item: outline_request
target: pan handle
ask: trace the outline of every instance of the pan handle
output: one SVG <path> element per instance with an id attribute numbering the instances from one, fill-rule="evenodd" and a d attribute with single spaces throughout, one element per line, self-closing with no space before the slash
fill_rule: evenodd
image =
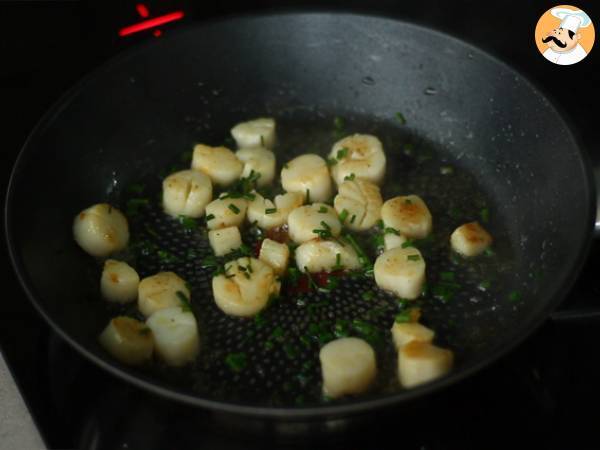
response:
<path id="1" fill-rule="evenodd" d="M 594 238 L 600 238 L 600 166 L 596 164 L 594 168 L 594 177 L 596 189 L 596 204 L 597 206 L 596 211 L 596 215 L 594 231 Z"/>

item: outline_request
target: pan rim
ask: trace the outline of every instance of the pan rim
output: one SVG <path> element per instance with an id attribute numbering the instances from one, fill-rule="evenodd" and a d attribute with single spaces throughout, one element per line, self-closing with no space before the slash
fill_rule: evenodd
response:
<path id="1" fill-rule="evenodd" d="M 374 18 L 442 37 L 473 51 L 516 75 L 549 104 L 563 123 L 579 154 L 579 162 L 586 179 L 582 181 L 586 187 L 588 232 L 580 237 L 579 247 L 570 270 L 565 271 L 564 281 L 543 308 L 543 313 L 523 324 L 520 332 L 509 342 L 491 349 L 487 356 L 452 373 L 443 378 L 409 390 L 404 390 L 371 398 L 358 398 L 346 403 L 305 407 L 271 407 L 212 400 L 196 396 L 180 389 L 134 374 L 100 357 L 69 336 L 50 316 L 43 307 L 38 295 L 32 289 L 15 244 L 12 211 L 14 207 L 14 192 L 22 167 L 34 140 L 89 82 L 115 66 L 156 43 L 149 41 L 134 46 L 116 55 L 90 72 L 64 93 L 57 100 L 43 115 L 29 134 L 17 156 L 8 183 L 4 212 L 5 234 L 9 256 L 19 282 L 36 310 L 57 334 L 83 356 L 104 370 L 152 393 L 190 405 L 241 415 L 277 419 L 302 419 L 347 416 L 411 401 L 439 391 L 469 377 L 509 353 L 530 336 L 549 318 L 549 314 L 564 300 L 580 272 L 589 252 L 595 215 L 595 189 L 589 156 L 564 115 L 550 96 L 516 69 L 491 53 L 449 33 L 407 20 L 375 14 L 335 10 L 331 11 L 317 9 L 313 11 L 279 11 L 256 14 L 237 14 L 185 25 L 166 36 L 164 40 L 174 39 L 197 28 L 235 20 L 258 20 L 275 17 L 296 16 L 324 16 Z"/>

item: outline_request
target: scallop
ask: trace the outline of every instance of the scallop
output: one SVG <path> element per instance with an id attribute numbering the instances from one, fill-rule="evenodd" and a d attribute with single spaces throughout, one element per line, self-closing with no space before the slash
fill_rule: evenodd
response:
<path id="1" fill-rule="evenodd" d="M 348 178 L 356 178 L 365 180 L 379 185 L 383 180 L 385 174 L 386 164 L 386 158 L 381 141 L 375 136 L 364 134 L 355 134 L 347 137 L 340 140 L 333 145 L 329 158 L 332 162 L 331 173 L 337 184 L 340 185 Z"/>
<path id="2" fill-rule="evenodd" d="M 80 212 L 74 219 L 73 228 L 74 239 L 81 248 L 89 254 L 96 257 L 106 257 L 113 253 L 122 250 L 127 246 L 129 239 L 129 229 L 127 220 L 121 211 L 106 203 L 100 203 L 92 206 Z"/>
<path id="3" fill-rule="evenodd" d="M 472 222 L 460 226 L 453 232 L 450 238 L 451 246 L 453 250 L 462 255 L 468 257 L 478 256 L 479 255 L 489 248 L 492 243 L 492 237 L 478 222 Z"/>
<path id="4" fill-rule="evenodd" d="M 377 371 L 375 353 L 369 344 L 360 338 L 348 337 L 332 341 L 322 347 L 319 355 L 323 380 L 323 393 L 329 397 L 336 398 L 346 395 L 363 393 L 370 387 L 375 378 Z"/>
<path id="5" fill-rule="evenodd" d="M 201 217 L 204 213 L 206 205 L 212 200 L 212 184 L 210 178 L 201 172 L 190 170 L 183 170 L 170 175 L 163 181 L 162 202 L 165 212 L 170 215 L 176 217 L 180 215 L 196 218 Z"/>
<path id="6" fill-rule="evenodd" d="M 418 249 L 413 247 L 403 248 L 402 247 L 386 251 L 377 258 L 374 267 L 374 275 L 376 283 L 379 287 L 385 290 L 390 291 L 404 299 L 415 299 L 421 294 L 425 280 L 425 270 L 426 264 L 421 254 Z"/>
<path id="7" fill-rule="evenodd" d="M 223 256 L 239 248 L 242 244 L 241 234 L 238 228 L 234 226 L 215 230 L 210 230 L 208 233 L 209 242 L 216 256 Z"/>
<path id="8" fill-rule="evenodd" d="M 99 342 L 106 351 L 122 363 L 130 365 L 139 365 L 149 361 L 152 357 L 154 346 L 154 342 L 152 331 L 143 323 L 133 318 L 121 316 L 111 319 L 109 323 L 99 337 Z"/>
<path id="9" fill-rule="evenodd" d="M 290 254 L 289 247 L 285 244 L 266 238 L 261 243 L 259 254 L 259 259 L 271 266 L 275 274 L 280 275 L 286 271 Z"/>
<path id="10" fill-rule="evenodd" d="M 395 346 L 398 350 L 402 347 L 410 342 L 415 341 L 431 343 L 435 336 L 435 332 L 421 324 L 416 322 L 411 322 L 399 323 L 395 322 L 391 330 Z"/>
<path id="11" fill-rule="evenodd" d="M 452 351 L 438 347 L 428 342 L 413 340 L 400 348 L 398 356 L 398 377 L 401 385 L 407 388 L 411 388 L 424 383 L 432 381 L 440 377 L 449 372 L 452 367 L 454 358 Z"/>
<path id="12" fill-rule="evenodd" d="M 432 216 L 424 201 L 419 197 L 415 195 L 410 195 L 406 196 L 400 196 L 387 200 L 383 205 L 381 209 L 381 217 L 385 226 L 393 228 L 405 237 L 409 238 L 420 239 L 427 237 L 430 233 L 432 229 Z"/>
<path id="13" fill-rule="evenodd" d="M 244 198 L 232 198 L 224 194 L 219 198 L 214 200 L 206 206 L 206 215 L 207 227 L 211 230 L 225 228 L 234 226 L 239 228 L 245 220 L 248 203 Z"/>
<path id="14" fill-rule="evenodd" d="M 360 267 L 360 263 L 357 254 L 349 244 L 343 244 L 337 241 L 315 239 L 302 243 L 295 251 L 295 259 L 297 267 L 303 272 L 307 271 L 311 273 L 324 271 L 329 272 L 338 269 L 354 270 Z"/>
<path id="15" fill-rule="evenodd" d="M 127 303 L 136 301 L 138 293 L 138 287 L 140 280 L 139 276 L 135 270 L 125 262 L 109 259 L 105 261 L 100 284 L 102 296 L 108 301 L 120 303 Z"/>
<path id="16" fill-rule="evenodd" d="M 362 231 L 373 227 L 380 218 L 381 214 L 381 209 L 383 202 L 379 187 L 371 182 L 359 179 L 345 181 L 338 186 L 338 194 L 334 200 L 334 206 L 341 218 L 344 218 L 344 226 L 356 231 Z"/>
<path id="17" fill-rule="evenodd" d="M 340 235 L 341 229 L 341 223 L 335 210 L 330 206 L 323 203 L 315 203 L 300 207 L 293 210 L 288 217 L 288 230 L 290 238 L 297 243 L 302 243 L 322 236 L 336 237 Z"/>
<path id="18" fill-rule="evenodd" d="M 200 344 L 197 322 L 192 312 L 181 306 L 177 306 L 162 309 L 153 313 L 146 321 L 147 326 L 151 329 L 154 337 L 156 355 L 168 365 L 176 367 L 181 367 L 195 360 L 199 352 Z"/>
<path id="19" fill-rule="evenodd" d="M 231 129 L 231 133 L 239 148 L 252 147 L 264 147 L 270 149 L 274 146 L 276 139 L 276 123 L 274 119 L 270 118 L 259 118 L 240 123 L 236 125 Z"/>
<path id="20" fill-rule="evenodd" d="M 273 201 L 265 198 L 257 192 L 253 192 L 254 199 L 248 203 L 247 216 L 248 222 L 258 225 L 261 229 L 269 229 L 280 226 L 286 223 L 289 215 L 291 211 L 303 205 L 303 196 L 298 193 L 286 193 L 277 195 Z"/>
<path id="21" fill-rule="evenodd" d="M 183 295 L 189 299 L 190 293 L 186 285 L 185 281 L 176 274 L 172 272 L 162 272 L 142 279 L 138 287 L 138 310 L 147 317 L 158 311 L 165 308 L 181 305 L 181 300 L 180 296 Z"/>
<path id="22" fill-rule="evenodd" d="M 212 289 L 216 305 L 226 314 L 234 316 L 247 317 L 255 315 L 266 306 L 270 297 L 279 295 L 280 285 L 271 266 L 255 258 L 243 257 L 225 264 L 225 274 L 214 277 L 212 281 Z"/>
<path id="23" fill-rule="evenodd" d="M 305 154 L 295 158 L 287 163 L 283 168 L 281 172 L 281 182 L 284 189 L 288 192 L 296 192 L 304 196 L 307 202 L 320 202 L 327 201 L 332 195 L 332 185 L 328 167 L 326 161 L 321 157 L 315 154 Z"/>
<path id="24" fill-rule="evenodd" d="M 254 148 L 242 148 L 236 152 L 236 156 L 244 165 L 241 177 L 249 177 L 252 173 L 259 174 L 256 184 L 259 187 L 270 185 L 273 181 L 275 177 L 276 159 L 274 153 L 267 149 L 259 147 Z"/>
<path id="25" fill-rule="evenodd" d="M 202 172 L 208 176 L 214 184 L 221 186 L 226 186 L 231 184 L 239 178 L 243 169 L 243 164 L 232 151 L 225 147 L 212 147 L 202 144 L 198 144 L 194 147 L 192 163 L 192 169 Z"/>

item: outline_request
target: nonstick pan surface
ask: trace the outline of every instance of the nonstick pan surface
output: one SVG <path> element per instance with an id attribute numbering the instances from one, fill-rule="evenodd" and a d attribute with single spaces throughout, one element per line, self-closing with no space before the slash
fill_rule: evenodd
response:
<path id="1" fill-rule="evenodd" d="M 188 403 L 231 412 L 287 418 L 344 414 L 408 400 L 446 386 L 486 366 L 519 343 L 541 323 L 566 294 L 585 257 L 593 225 L 593 190 L 586 160 L 569 128 L 549 101 L 516 71 L 476 48 L 436 31 L 399 21 L 369 16 L 318 13 L 243 17 L 193 26 L 122 55 L 85 79 L 48 112 L 30 136 L 16 164 L 8 192 L 6 218 L 9 247 L 19 278 L 37 309 L 60 335 L 95 363 L 147 389 Z M 367 301 L 362 294 L 374 285 L 369 279 L 344 277 L 333 292 L 285 296 L 268 308 L 258 322 L 226 317 L 214 306 L 210 288 L 211 271 L 199 262 L 210 253 L 202 227 L 191 231 L 161 214 L 159 200 L 161 176 L 189 164 L 185 157 L 197 141 L 217 145 L 226 142 L 229 128 L 241 120 L 267 115 L 277 118 L 279 141 L 276 151 L 279 166 L 299 153 L 314 152 L 325 155 L 338 136 L 361 131 L 380 136 L 389 159 L 383 198 L 415 192 L 426 200 L 434 217 L 434 238 L 421 248 L 427 262 L 428 294 L 419 300 L 425 322 L 437 331 L 438 342 L 453 349 L 458 359 L 451 375 L 410 391 L 396 386 L 394 353 L 388 333 L 397 310 L 397 299 L 379 292 Z M 175 270 L 191 284 L 193 307 L 201 328 L 203 350 L 196 364 L 177 371 L 159 367 L 132 369 L 115 362 L 98 345 L 97 336 L 111 316 L 132 311 L 111 309 L 99 298 L 98 283 L 101 266 L 78 248 L 70 235 L 73 216 L 91 204 L 107 201 L 125 211 L 131 198 L 148 197 L 151 205 L 131 216 L 132 244 L 124 256 L 145 276 L 160 270 Z M 344 326 L 347 333 L 371 338 L 378 354 L 379 376 L 372 394 L 333 402 L 321 400 L 318 347 Z M 461 223 L 482 219 L 483 209 L 495 241 L 494 254 L 469 263 L 451 256 L 448 234 Z M 243 370 L 233 371 L 223 362 L 230 353 L 243 353 L 248 361 Z M 453 272 L 455 288 L 449 298 L 437 290 L 446 272 Z"/>

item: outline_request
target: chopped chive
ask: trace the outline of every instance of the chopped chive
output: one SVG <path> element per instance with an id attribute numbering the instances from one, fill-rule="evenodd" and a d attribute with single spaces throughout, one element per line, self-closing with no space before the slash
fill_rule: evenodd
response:
<path id="1" fill-rule="evenodd" d="M 190 301 L 186 295 L 181 291 L 177 291 L 176 294 L 178 298 L 181 303 L 181 308 L 183 312 L 191 312 L 191 306 Z"/>
<path id="2" fill-rule="evenodd" d="M 238 214 L 240 213 L 240 209 L 235 205 L 234 204 L 230 204 L 229 203 L 228 208 L 236 214 Z"/>
<path id="3" fill-rule="evenodd" d="M 263 135 L 260 135 L 260 142 L 262 147 L 266 146 L 265 145 L 264 143 L 264 139 Z"/>
<path id="4" fill-rule="evenodd" d="M 449 166 L 443 166 L 441 167 L 440 168 L 440 174 L 443 175 L 450 175 L 454 173 L 454 171 L 453 167 Z"/>
<path id="5" fill-rule="evenodd" d="M 489 220 L 490 213 L 488 208 L 483 208 L 480 212 L 480 216 L 483 223 L 487 223 Z"/>
<path id="6" fill-rule="evenodd" d="M 212 214 L 208 214 L 206 217 L 206 220 L 207 222 L 214 219 L 216 217 Z"/>
<path id="7" fill-rule="evenodd" d="M 231 353 L 226 356 L 225 360 L 226 364 L 230 367 L 231 370 L 238 372 L 242 370 L 246 367 L 247 363 L 246 353 Z"/>
<path id="8" fill-rule="evenodd" d="M 375 296 L 375 293 L 372 291 L 364 291 L 361 296 L 363 300 L 368 301 L 372 300 Z"/>
<path id="9" fill-rule="evenodd" d="M 306 202 L 307 204 L 310 203 L 311 199 L 310 198 L 310 189 L 307 189 L 306 192 Z"/>
<path id="10" fill-rule="evenodd" d="M 441 272 L 440 275 L 441 280 L 448 281 L 454 281 L 455 279 L 455 273 L 450 271 L 446 272 Z"/>
<path id="11" fill-rule="evenodd" d="M 409 255 L 407 256 L 407 260 L 413 261 L 417 261 L 420 260 L 420 256 L 415 254 L 416 255 Z"/>
<path id="12" fill-rule="evenodd" d="M 487 280 L 483 280 L 478 286 L 479 289 L 485 291 L 489 290 L 491 286 L 491 281 Z"/>
<path id="13" fill-rule="evenodd" d="M 404 248 L 415 247 L 415 241 L 411 239 L 407 239 L 403 244 L 402 242 L 401 248 Z"/>
<path id="14" fill-rule="evenodd" d="M 159 258 L 161 262 L 166 264 L 178 262 L 178 258 L 174 255 L 165 250 L 161 249 L 157 251 L 157 255 Z"/>
<path id="15" fill-rule="evenodd" d="M 255 315 L 253 320 L 256 327 L 259 328 L 263 327 L 266 323 L 266 321 L 263 314 L 260 312 L 256 315 Z"/>
<path id="16" fill-rule="evenodd" d="M 411 199 L 407 198 L 404 201 L 405 204 L 409 204 L 409 205 L 413 203 Z"/>
<path id="17" fill-rule="evenodd" d="M 343 209 L 339 215 L 339 219 L 342 224 L 346 219 L 348 215 L 348 211 L 345 209 Z"/>
<path id="18" fill-rule="evenodd" d="M 251 193 L 247 193 L 243 195 L 243 199 L 244 198 L 250 201 L 254 201 L 256 197 L 255 194 Z"/>
<path id="19" fill-rule="evenodd" d="M 194 218 L 182 215 L 179 215 L 178 218 L 179 222 L 183 227 L 184 229 L 189 230 L 193 230 L 197 228 L 198 224 Z"/>
<path id="20" fill-rule="evenodd" d="M 508 297 L 511 302 L 516 302 L 520 300 L 521 300 L 522 296 L 518 291 L 513 291 L 509 293 L 509 297 Z"/>
<path id="21" fill-rule="evenodd" d="M 386 227 L 384 230 L 384 234 L 393 234 L 398 236 L 401 234 L 394 228 L 390 227 Z"/>
<path id="22" fill-rule="evenodd" d="M 343 159 L 344 158 L 348 155 L 348 148 L 344 147 L 336 152 L 336 159 L 339 160 Z"/>
<path id="23" fill-rule="evenodd" d="M 356 217 L 356 215 L 352 215 L 350 222 L 352 225 L 355 221 Z"/>
<path id="24" fill-rule="evenodd" d="M 269 208 L 265 209 L 265 214 L 273 214 L 277 212 L 277 208 Z"/>
<path id="25" fill-rule="evenodd" d="M 484 252 L 484 255 L 490 257 L 495 255 L 495 252 L 490 248 L 486 248 Z"/>
<path id="26" fill-rule="evenodd" d="M 328 212 L 328 208 L 325 206 L 321 206 L 318 211 L 318 213 L 326 213 Z"/>
<path id="27" fill-rule="evenodd" d="M 352 173 L 351 174 L 344 177 L 344 180 L 351 181 L 355 180 L 355 175 L 356 174 Z"/>
<path id="28" fill-rule="evenodd" d="M 398 121 L 399 121 L 401 125 L 405 125 L 406 124 L 406 120 L 404 116 L 401 112 L 396 112 L 395 116 Z"/>
<path id="29" fill-rule="evenodd" d="M 408 323 L 412 321 L 411 319 L 411 315 L 409 310 L 408 310 L 398 313 L 395 317 L 395 322 L 398 323 Z"/>
<path id="30" fill-rule="evenodd" d="M 140 335 L 147 335 L 151 333 L 151 329 L 148 327 L 144 327 L 140 329 L 139 332 Z"/>
<path id="31" fill-rule="evenodd" d="M 345 122 L 343 118 L 339 117 L 336 116 L 334 119 L 334 126 L 337 131 L 342 131 L 345 125 Z"/>
<path id="32" fill-rule="evenodd" d="M 326 161 L 326 162 L 329 167 L 333 166 L 337 164 L 337 159 L 333 158 L 328 158 Z"/>
<path id="33" fill-rule="evenodd" d="M 332 268 L 332 270 L 343 270 L 344 267 L 343 266 L 341 263 L 341 255 L 340 253 L 336 253 L 336 260 L 335 264 Z"/>

